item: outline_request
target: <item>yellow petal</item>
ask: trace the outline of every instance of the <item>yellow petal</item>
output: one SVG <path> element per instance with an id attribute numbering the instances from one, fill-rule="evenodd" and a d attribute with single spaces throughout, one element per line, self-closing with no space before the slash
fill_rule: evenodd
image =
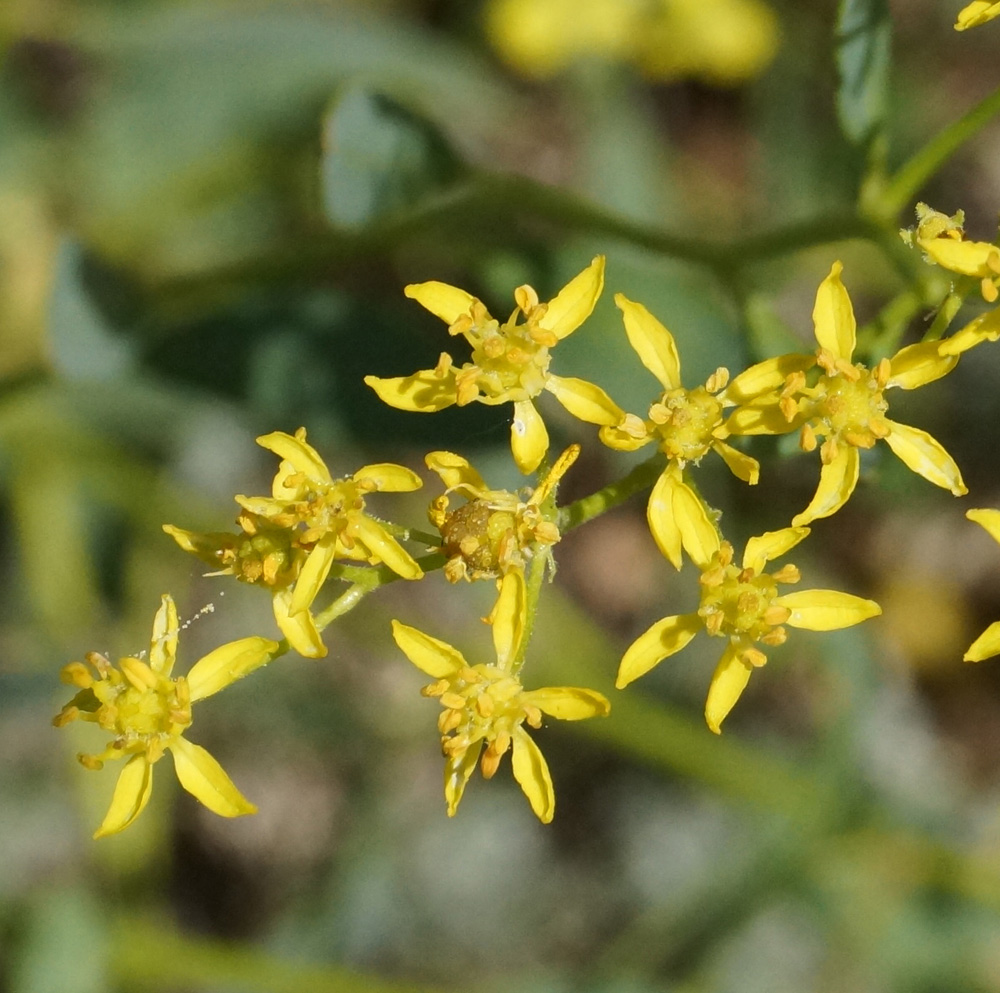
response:
<path id="1" fill-rule="evenodd" d="M 1000 654 L 1000 620 L 992 624 L 976 639 L 963 656 L 963 660 L 969 662 L 978 662 L 996 655 Z"/>
<path id="2" fill-rule="evenodd" d="M 381 400 L 394 408 L 414 412 L 437 412 L 457 403 L 456 372 L 450 367 L 440 374 L 436 369 L 422 370 L 405 377 L 383 378 L 370 375 L 364 377 L 364 382 L 375 390 Z"/>
<path id="3" fill-rule="evenodd" d="M 965 351 L 985 341 L 996 341 L 1000 336 L 1000 308 L 996 308 L 976 318 L 949 338 L 943 340 L 938 343 L 940 352 L 946 355 L 959 355 Z"/>
<path id="4" fill-rule="evenodd" d="M 818 289 L 813 312 L 816 339 L 820 346 L 838 358 L 848 361 L 852 359 L 856 341 L 856 322 L 850 298 L 840 278 L 842 264 L 838 261 L 833 264 L 829 275 L 823 281 Z"/>
<path id="5" fill-rule="evenodd" d="M 760 466 L 757 460 L 723 442 L 713 442 L 712 447 L 723 459 L 730 471 L 738 478 L 752 485 L 758 484 Z"/>
<path id="6" fill-rule="evenodd" d="M 152 767 L 144 754 L 137 754 L 128 760 L 121 772 L 116 784 L 110 807 L 102 823 L 93 836 L 95 839 L 119 832 L 128 827 L 141 813 L 149 801 L 152 785 Z"/>
<path id="7" fill-rule="evenodd" d="M 464 752 L 459 752 L 456 756 L 446 758 L 444 774 L 444 790 L 448 816 L 452 818 L 456 813 L 468 781 L 475 768 L 482 749 L 482 741 L 472 743 Z"/>
<path id="8" fill-rule="evenodd" d="M 841 444 L 835 458 L 829 463 L 822 466 L 819 483 L 815 495 L 806 509 L 792 519 L 793 527 L 806 524 L 814 520 L 830 516 L 835 513 L 846 503 L 856 486 L 859 477 L 860 457 L 857 448 L 847 444 Z"/>
<path id="9" fill-rule="evenodd" d="M 528 799 L 533 811 L 542 823 L 550 823 L 554 816 L 555 804 L 554 791 L 548 767 L 543 755 L 529 735 L 519 725 L 514 728 L 512 735 L 512 773 Z"/>
<path id="10" fill-rule="evenodd" d="M 465 458 L 447 451 L 436 451 L 426 454 L 425 461 L 427 467 L 438 474 L 449 491 L 456 490 L 473 499 L 477 498 L 488 489 L 480 474 L 473 468 Z"/>
<path id="11" fill-rule="evenodd" d="M 955 26 L 955 30 L 962 31 L 972 27 L 980 25 L 1000 15 L 1000 3 L 989 2 L 989 0 L 975 0 L 959 12 Z"/>
<path id="12" fill-rule="evenodd" d="M 781 529 L 750 538 L 747 542 L 742 562 L 743 568 L 749 568 L 758 573 L 762 572 L 766 564 L 782 556 L 802 541 L 810 532 L 809 528 L 800 526 Z"/>
<path id="13" fill-rule="evenodd" d="M 921 430 L 889 420 L 890 434 L 884 439 L 893 451 L 909 468 L 937 486 L 950 490 L 954 496 L 962 496 L 968 492 L 956 463 L 941 445 L 929 434 Z"/>
<path id="14" fill-rule="evenodd" d="M 489 616 L 489 622 L 492 626 L 492 636 L 499 666 L 504 669 L 509 669 L 517 654 L 523 638 L 527 612 L 525 583 L 523 574 L 519 571 L 512 571 L 503 576 L 499 584 L 499 596 Z"/>
<path id="15" fill-rule="evenodd" d="M 793 592 L 774 598 L 771 603 L 790 609 L 791 615 L 785 623 L 793 627 L 816 631 L 830 631 L 848 627 L 882 613 L 880 606 L 873 601 L 842 592 L 829 590 L 806 590 Z"/>
<path id="16" fill-rule="evenodd" d="M 193 666 L 187 677 L 192 702 L 205 698 L 221 690 L 269 662 L 279 650 L 277 642 L 258 636 L 251 636 L 220 646 L 206 655 Z"/>
<path id="17" fill-rule="evenodd" d="M 407 297 L 415 300 L 428 311 L 443 320 L 446 324 L 451 325 L 461 316 L 469 313 L 476 300 L 472 295 L 461 289 L 439 281 L 430 281 L 422 283 L 406 285 L 403 292 Z"/>
<path id="18" fill-rule="evenodd" d="M 721 733 L 721 724 L 738 700 L 748 683 L 753 667 L 742 660 L 736 647 L 729 645 L 721 658 L 713 675 L 705 707 L 705 718 L 710 730 L 717 734 Z"/>
<path id="19" fill-rule="evenodd" d="M 364 515 L 353 516 L 346 531 L 370 551 L 372 559 L 382 562 L 403 579 L 417 580 L 423 577 L 423 571 L 417 563 L 401 545 L 376 521 Z"/>
<path id="20" fill-rule="evenodd" d="M 297 472 L 301 472 L 314 479 L 329 483 L 332 479 L 325 463 L 313 447 L 307 443 L 304 437 L 299 438 L 280 431 L 257 437 L 256 442 L 263 447 L 273 452 L 289 462 Z"/>
<path id="21" fill-rule="evenodd" d="M 207 750 L 180 737 L 172 739 L 169 747 L 173 756 L 176 773 L 182 787 L 210 810 L 223 817 L 233 817 L 256 813 L 258 808 L 241 794 L 221 766 Z"/>
<path id="22" fill-rule="evenodd" d="M 681 535 L 682 544 L 692 561 L 700 568 L 705 568 L 720 548 L 720 536 L 701 498 L 682 480 L 673 487 L 673 511 L 674 519 Z"/>
<path id="23" fill-rule="evenodd" d="M 894 386 L 909 390 L 925 385 L 944 376 L 954 368 L 958 361 L 958 355 L 943 353 L 941 349 L 941 343 L 937 341 L 929 341 L 906 346 L 894 355 L 891 360 L 891 373 L 886 385 Z"/>
<path id="24" fill-rule="evenodd" d="M 539 325 L 542 329 L 550 331 L 559 339 L 563 339 L 579 327 L 592 312 L 603 289 L 605 261 L 604 256 L 596 256 L 590 265 L 564 286 L 556 296 L 548 303 L 546 311 Z"/>
<path id="25" fill-rule="evenodd" d="M 726 432 L 730 435 L 780 435 L 796 431 L 807 418 L 807 413 L 794 417 L 792 421 L 787 420 L 778 405 L 778 394 L 772 394 L 751 403 L 737 407 L 724 424 Z"/>
<path id="26" fill-rule="evenodd" d="M 583 379 L 564 377 L 549 374 L 546 379 L 544 388 L 553 394 L 566 410 L 575 417 L 584 422 L 608 426 L 616 426 L 624 415 L 624 411 L 599 387 Z"/>
<path id="27" fill-rule="evenodd" d="M 610 702 L 601 694 L 590 689 L 571 687 L 551 687 L 533 690 L 523 694 L 524 702 L 534 705 L 550 716 L 564 720 L 580 720 L 598 716 L 607 716 L 610 712 Z"/>
<path id="28" fill-rule="evenodd" d="M 274 591 L 272 599 L 272 606 L 275 620 L 284 637 L 295 651 L 307 658 L 320 658 L 327 656 L 327 649 L 316 626 L 314 619 L 308 609 L 302 610 L 293 616 L 289 611 L 293 590 L 287 588 Z"/>
<path id="29" fill-rule="evenodd" d="M 971 509 L 966 512 L 966 518 L 979 524 L 998 542 L 1000 542 L 1000 510 L 994 509 Z"/>
<path id="30" fill-rule="evenodd" d="M 392 622 L 393 636 L 398 646 L 412 663 L 429 676 L 439 679 L 451 676 L 468 664 L 463 656 L 457 649 L 414 628 L 394 620 Z"/>
<path id="31" fill-rule="evenodd" d="M 996 271 L 989 262 L 1000 262 L 1000 249 L 990 243 L 959 240 L 951 238 L 933 238 L 919 241 L 920 246 L 933 261 L 944 268 L 960 274 L 982 278 L 996 276 Z"/>
<path id="32" fill-rule="evenodd" d="M 336 536 L 331 532 L 321 538 L 309 552 L 298 576 L 289 605 L 289 614 L 294 615 L 309 609 L 327 579 L 336 554 Z"/>
<path id="33" fill-rule="evenodd" d="M 668 467 L 653 486 L 647 506 L 647 520 L 652 536 L 660 551 L 678 571 L 682 566 L 682 541 L 681 532 L 675 520 L 673 505 L 673 492 L 677 481 L 675 467 Z"/>
<path id="34" fill-rule="evenodd" d="M 621 689 L 649 671 L 665 658 L 682 650 L 702 627 L 702 622 L 696 613 L 668 617 L 656 622 L 629 647 L 621 661 L 616 680 L 616 688 Z"/>
<path id="35" fill-rule="evenodd" d="M 513 457 L 520 471 L 525 474 L 533 473 L 544 458 L 549 446 L 549 437 L 542 418 L 530 400 L 516 401 L 514 407 L 514 417 L 511 427 L 511 445 Z"/>
<path id="36" fill-rule="evenodd" d="M 815 365 L 815 356 L 797 353 L 789 353 L 759 362 L 735 377 L 728 385 L 721 395 L 728 403 L 747 403 L 766 393 L 779 389 L 783 386 L 788 376 L 795 372 L 806 371 Z"/>
<path id="37" fill-rule="evenodd" d="M 288 486 L 285 481 L 296 473 L 296 469 L 290 461 L 283 459 L 279 464 L 278 470 L 272 480 L 272 496 L 275 500 L 285 503 L 297 500 L 301 491 L 301 486 Z"/>
<path id="38" fill-rule="evenodd" d="M 154 620 L 149 660 L 151 668 L 156 672 L 169 677 L 175 661 L 178 636 L 178 618 L 175 603 L 168 594 L 164 594 Z"/>
<path id="39" fill-rule="evenodd" d="M 423 483 L 420 477 L 413 471 L 400 465 L 389 463 L 365 465 L 357 471 L 352 478 L 357 482 L 368 480 L 375 484 L 376 491 L 384 492 L 408 492 L 416 490 L 422 487 Z"/>
<path id="40" fill-rule="evenodd" d="M 264 497 L 248 497 L 238 493 L 234 498 L 239 505 L 251 513 L 262 517 L 269 518 L 284 514 L 287 509 L 287 501 Z"/>
<path id="41" fill-rule="evenodd" d="M 619 292 L 614 299 L 623 315 L 623 321 L 629 341 L 642 363 L 657 379 L 666 391 L 682 387 L 680 376 L 680 363 L 675 341 L 669 331 L 641 304 L 630 300 Z"/>

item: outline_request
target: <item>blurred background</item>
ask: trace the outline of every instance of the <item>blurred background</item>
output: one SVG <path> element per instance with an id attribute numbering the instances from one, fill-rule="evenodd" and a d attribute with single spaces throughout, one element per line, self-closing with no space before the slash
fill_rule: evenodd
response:
<path id="1" fill-rule="evenodd" d="M 159 527 L 227 530 L 235 515 L 234 493 L 264 493 L 275 466 L 253 437 L 304 425 L 336 475 L 371 461 L 397 460 L 425 474 L 424 492 L 372 501 L 373 511 L 418 528 L 437 486 L 422 466 L 427 450 L 450 447 L 470 457 L 494 486 L 521 485 L 509 462 L 507 409 L 476 406 L 425 417 L 384 408 L 361 380 L 431 367 L 448 342 L 443 325 L 401 294 L 405 283 L 440 278 L 476 293 L 503 319 L 521 282 L 548 298 L 599 251 L 607 256 L 607 292 L 589 323 L 558 349 L 558 372 L 598 380 L 623 407 L 644 413 L 657 388 L 625 341 L 612 292 L 643 301 L 677 336 L 686 384 L 810 342 L 814 290 L 837 257 L 862 322 L 921 278 L 919 257 L 859 234 L 855 204 L 866 161 L 884 152 L 890 171 L 997 86 L 998 24 L 956 35 L 957 0 L 897 0 L 882 150 L 845 115 L 833 47 L 837 3 L 782 0 L 260 0 L 3 0 L 0 15 L 0 989 L 5 993 L 253 991 L 588 993 L 986 993 L 1000 988 L 1000 662 L 964 666 L 961 652 L 1000 612 L 1000 549 L 963 511 L 999 505 L 997 346 L 980 348 L 943 381 L 893 400 L 893 417 L 931 431 L 959 461 L 971 494 L 961 502 L 911 474 L 884 449 L 866 455 L 860 490 L 793 555 L 808 587 L 832 587 L 880 600 L 883 618 L 823 637 L 797 631 L 755 679 L 717 739 L 700 716 L 717 649 L 702 638 L 623 694 L 611 688 L 621 651 L 656 618 L 693 608 L 695 573 L 674 574 L 647 535 L 642 496 L 564 538 L 529 655 L 528 685 L 592 685 L 613 699 L 612 717 L 539 731 L 557 788 L 556 822 L 538 825 L 505 766 L 490 784 L 473 778 L 456 819 L 445 817 L 434 705 L 417 693 L 424 681 L 390 641 L 390 618 L 413 624 L 479 658 L 488 652 L 489 584 L 447 587 L 441 574 L 384 589 L 327 631 L 328 659 L 284 658 L 200 707 L 191 738 L 212 750 L 261 813 L 234 822 L 218 819 L 181 791 L 163 762 L 148 811 L 123 835 L 92 842 L 118 771 L 86 772 L 74 758 L 102 741 L 94 728 L 49 724 L 69 695 L 58 669 L 91 649 L 119 656 L 144 650 L 161 592 L 173 592 L 183 619 L 180 672 L 220 642 L 275 631 L 262 591 L 209 577 Z M 783 525 L 809 501 L 819 466 L 784 441 L 758 440 L 763 480 L 751 491 L 707 459 L 697 478 L 734 541 Z M 987 126 L 919 194 L 945 212 L 965 208 L 971 235 L 992 240 L 1000 202 L 1000 125 Z M 559 491 L 564 503 L 621 476 L 630 463 L 553 405 L 545 410 L 556 444 L 580 440 L 585 450 Z M 761 249 L 754 235 L 817 223 L 830 235 Z M 918 295 L 893 318 L 915 340 L 934 305 Z M 913 223 L 912 202 L 888 227 Z"/>

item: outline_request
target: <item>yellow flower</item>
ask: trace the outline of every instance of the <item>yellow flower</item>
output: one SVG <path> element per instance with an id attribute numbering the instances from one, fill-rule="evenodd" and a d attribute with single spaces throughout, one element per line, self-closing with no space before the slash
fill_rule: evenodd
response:
<path id="1" fill-rule="evenodd" d="M 914 243 L 923 250 L 926 260 L 955 273 L 980 279 L 981 291 L 984 299 L 991 303 L 996 301 L 1000 295 L 998 284 L 1000 277 L 1000 248 L 993 244 L 985 242 L 968 241 L 964 239 L 964 212 L 958 211 L 953 217 L 934 210 L 924 203 L 918 203 L 916 209 L 918 223 L 915 232 L 908 229 L 901 231 L 901 237 L 910 244 Z"/>
<path id="2" fill-rule="evenodd" d="M 522 725 L 540 728 L 543 714 L 567 721 L 607 715 L 611 707 L 605 697 L 592 690 L 563 686 L 524 691 L 513 665 L 523 633 L 516 604 L 524 598 L 516 588 L 524 582 L 519 573 L 510 573 L 503 579 L 500 597 L 490 617 L 497 662 L 470 665 L 457 649 L 418 630 L 393 620 L 393 635 L 398 646 L 415 666 L 436 680 L 422 690 L 423 695 L 438 698 L 442 707 L 438 722 L 445 762 L 444 789 L 449 817 L 454 815 L 478 760 L 484 778 L 491 779 L 506 751 L 512 750 L 512 771 L 537 817 L 545 824 L 552 820 L 556 803 L 547 761 Z"/>
<path id="3" fill-rule="evenodd" d="M 818 289 L 813 316 L 818 350 L 815 356 L 792 354 L 763 361 L 735 378 L 726 394 L 733 400 L 745 400 L 726 422 L 732 434 L 778 434 L 799 430 L 801 448 L 808 452 L 820 447 L 822 467 L 818 488 L 807 509 L 792 519 L 795 526 L 832 515 L 844 505 L 858 482 L 860 462 L 859 449 L 872 447 L 882 438 L 907 467 L 958 497 L 967 492 L 957 465 L 943 447 L 926 432 L 888 419 L 887 388 L 915 389 L 942 377 L 957 365 L 959 355 L 946 353 L 937 341 L 905 346 L 890 359 L 882 359 L 873 370 L 852 361 L 856 342 L 856 324 L 851 301 L 840 279 L 841 263 L 837 261 Z M 822 373 L 810 386 L 806 373 L 818 366 Z"/>
<path id="4" fill-rule="evenodd" d="M 983 0 L 975 0 L 959 12 L 955 26 L 956 30 L 961 31 L 987 22 L 1000 15 L 1000 3 Z"/>
<path id="5" fill-rule="evenodd" d="M 478 472 L 461 456 L 445 451 L 430 452 L 426 457 L 427 467 L 438 473 L 448 489 L 431 503 L 428 517 L 442 535 L 442 549 L 448 560 L 444 570 L 446 578 L 451 582 L 501 577 L 512 571 L 524 572 L 527 562 L 538 553 L 549 554 L 549 548 L 561 539 L 557 526 L 546 514 L 543 505 L 553 493 L 560 479 L 577 459 L 581 447 L 572 444 L 560 457 L 541 483 L 533 490 L 522 494 L 489 489 Z M 467 502 L 449 511 L 451 493 L 459 493 Z"/>
<path id="6" fill-rule="evenodd" d="M 78 661 L 63 667 L 62 679 L 80 690 L 52 722 L 60 727 L 76 719 L 91 722 L 115 736 L 106 749 L 96 755 L 80 754 L 79 761 L 88 769 L 100 769 L 105 761 L 127 759 L 118 780 L 107 816 L 94 835 L 95 839 L 124 830 L 140 815 L 151 795 L 153 766 L 169 748 L 181 786 L 211 810 L 222 816 L 233 817 L 256 812 L 256 807 L 244 798 L 215 759 L 206 750 L 182 737 L 192 721 L 191 704 L 219 691 L 268 662 L 279 647 L 277 643 L 261 637 L 244 638 L 219 647 L 195 663 L 186 677 L 171 678 L 178 640 L 178 617 L 171 596 L 165 594 L 155 618 L 148 661 L 137 657 L 120 658 L 117 670 L 103 655 L 89 652 L 86 659 L 97 675 Z"/>
<path id="7" fill-rule="evenodd" d="M 512 402 L 515 406 L 510 440 L 515 461 L 522 472 L 531 473 L 538 467 L 548 448 L 548 433 L 532 401 L 546 389 L 574 416 L 591 424 L 616 424 L 623 413 L 601 388 L 583 380 L 550 374 L 551 349 L 575 330 L 589 317 L 604 286 L 604 257 L 598 256 L 548 303 L 540 303 L 535 291 L 525 284 L 515 291 L 516 308 L 503 326 L 490 315 L 482 303 L 463 290 L 435 281 L 406 286 L 405 293 L 449 325 L 449 334 L 463 336 L 472 348 L 472 360 L 456 370 L 450 355 L 442 354 L 436 368 L 389 380 L 367 375 L 365 380 L 388 405 L 408 411 L 434 412 L 454 404 L 462 406 L 475 401 L 490 405 Z"/>
<path id="8" fill-rule="evenodd" d="M 976 639 L 963 656 L 964 660 L 970 662 L 978 662 L 1000 654 L 1000 620 L 993 623 Z M 994 540 L 1000 542 L 1000 510 L 992 509 L 972 509 L 966 512 L 966 517 L 982 526 Z"/>
<path id="9" fill-rule="evenodd" d="M 809 527 L 790 527 L 749 539 L 739 568 L 733 564 L 733 547 L 720 539 L 691 557 L 702 571 L 700 605 L 695 613 L 667 617 L 655 623 L 629 647 L 620 664 L 616 685 L 622 688 L 686 646 L 700 629 L 729 641 L 713 675 L 704 713 L 710 730 L 718 734 L 722 723 L 741 695 L 754 668 L 762 667 L 768 659 L 758 645 L 771 646 L 783 644 L 787 636 L 785 625 L 819 632 L 849 627 L 882 612 L 875 602 L 837 591 L 811 590 L 778 594 L 777 585 L 799 582 L 799 570 L 790 564 L 771 574 L 763 571 L 766 564 L 789 551 L 809 534 Z"/>
<path id="10" fill-rule="evenodd" d="M 709 450 L 716 452 L 737 477 L 753 485 L 759 482 L 759 462 L 722 441 L 729 433 L 724 424 L 723 409 L 729 402 L 724 393 L 729 374 L 725 368 L 716 369 L 705 385 L 686 390 L 681 384 L 679 355 L 672 335 L 645 307 L 617 293 L 614 300 L 621 310 L 628 339 L 645 367 L 655 376 L 664 390 L 650 407 L 646 421 L 633 414 L 625 414 L 617 426 L 601 428 L 600 438 L 608 447 L 631 452 L 655 440 L 669 462 L 652 490 L 647 508 L 647 519 L 656 544 L 677 570 L 681 568 L 681 548 L 704 543 L 706 530 L 715 534 L 710 513 L 697 493 L 684 482 L 682 470 L 689 461 L 697 464 Z"/>
<path id="11" fill-rule="evenodd" d="M 298 545 L 309 549 L 288 603 L 288 614 L 293 617 L 308 610 L 328 576 L 334 561 L 341 558 L 384 564 L 403 578 L 414 580 L 424 576 L 418 564 L 381 523 L 364 512 L 366 495 L 372 492 L 405 492 L 419 489 L 423 483 L 414 472 L 402 466 L 390 463 L 366 465 L 349 477 L 333 479 L 324 461 L 307 442 L 305 429 L 300 427 L 294 436 L 278 431 L 258 438 L 257 443 L 278 455 L 282 460 L 272 485 L 272 498 L 236 495 L 236 500 L 246 511 L 266 519 L 274 526 L 296 531 L 295 540 Z"/>

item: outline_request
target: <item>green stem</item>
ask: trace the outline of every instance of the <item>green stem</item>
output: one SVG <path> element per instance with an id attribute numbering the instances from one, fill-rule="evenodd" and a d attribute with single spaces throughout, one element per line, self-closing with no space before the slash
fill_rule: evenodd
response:
<path id="1" fill-rule="evenodd" d="M 896 217 L 909 204 L 924 185 L 962 145 L 980 131 L 1000 110 L 1000 89 L 997 89 L 958 120 L 941 131 L 896 172 L 884 190 L 879 207 L 880 215 L 888 219 Z"/>
<path id="2" fill-rule="evenodd" d="M 663 470 L 663 458 L 658 454 L 637 466 L 623 478 L 607 485 L 589 496 L 577 500 L 570 504 L 560 508 L 557 522 L 560 532 L 565 532 L 581 525 L 617 506 L 636 493 L 651 486 Z"/>

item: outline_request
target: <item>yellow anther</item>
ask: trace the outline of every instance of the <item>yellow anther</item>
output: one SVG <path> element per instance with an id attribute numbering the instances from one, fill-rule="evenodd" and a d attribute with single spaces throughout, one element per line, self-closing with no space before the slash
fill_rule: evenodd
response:
<path id="1" fill-rule="evenodd" d="M 80 712 L 78 708 L 74 706 L 67 706 L 57 715 L 52 720 L 53 727 L 61 727 L 65 726 L 80 716 Z"/>
<path id="2" fill-rule="evenodd" d="M 493 699 L 489 694 L 484 692 L 477 697 L 475 703 L 476 709 L 480 716 L 484 718 L 489 718 L 494 713 L 495 707 Z"/>
<path id="3" fill-rule="evenodd" d="M 483 752 L 480 761 L 480 766 L 483 778 L 489 780 L 496 772 L 499 766 L 502 755 L 495 752 L 493 742 Z"/>
<path id="4" fill-rule="evenodd" d="M 984 300 L 989 303 L 995 302 L 1000 294 L 994 281 L 988 277 L 984 277 L 981 282 L 981 290 Z"/>
<path id="5" fill-rule="evenodd" d="M 82 689 L 86 689 L 92 686 L 94 681 L 90 673 L 82 663 L 78 662 L 73 662 L 63 667 L 60 673 L 60 679 L 64 683 L 76 686 Z"/>
<path id="6" fill-rule="evenodd" d="M 740 652 L 740 657 L 745 663 L 758 668 L 763 666 L 767 661 L 766 655 L 761 651 L 753 647 L 747 647 Z"/>
<path id="7" fill-rule="evenodd" d="M 816 449 L 818 443 L 815 431 L 809 423 L 805 423 L 800 430 L 799 444 L 801 449 L 806 452 L 810 452 Z"/>
<path id="8" fill-rule="evenodd" d="M 793 584 L 799 582 L 801 578 L 800 570 L 793 564 L 788 563 L 776 572 L 771 574 L 771 577 L 775 582 L 785 584 Z"/>
<path id="9" fill-rule="evenodd" d="M 835 460 L 839 451 L 839 447 L 835 437 L 830 437 L 825 440 L 822 445 L 820 450 L 821 460 L 823 464 L 829 464 Z"/>
<path id="10" fill-rule="evenodd" d="M 435 683 L 430 683 L 419 691 L 421 696 L 431 696 L 429 697 L 439 696 L 446 691 L 451 684 L 445 679 L 440 679 Z"/>
<path id="11" fill-rule="evenodd" d="M 126 678 L 137 690 L 141 691 L 156 688 L 158 677 L 146 663 L 136 658 L 128 657 L 119 660 L 119 667 Z"/>
<path id="12" fill-rule="evenodd" d="M 718 367 L 716 371 L 706 380 L 705 387 L 708 392 L 712 393 L 716 393 L 725 388 L 729 381 L 730 375 L 728 370 L 724 367 Z"/>
<path id="13" fill-rule="evenodd" d="M 542 724 L 542 713 L 535 705 L 524 705 L 525 722 L 534 728 L 539 728 Z"/>
<path id="14" fill-rule="evenodd" d="M 447 691 L 441 695 L 440 699 L 442 706 L 450 709 L 462 711 L 466 706 L 467 702 L 463 696 L 453 691 Z"/>
<path id="15" fill-rule="evenodd" d="M 785 623 L 791 615 L 791 611 L 786 607 L 772 604 L 762 613 L 762 618 L 765 623 L 773 627 Z"/>
<path id="16" fill-rule="evenodd" d="M 787 632 L 784 627 L 778 626 L 763 635 L 760 639 L 761 642 L 770 646 L 777 646 L 783 644 L 787 639 Z"/>
<path id="17" fill-rule="evenodd" d="M 723 613 L 717 610 L 712 610 L 703 616 L 703 620 L 708 634 L 711 636 L 716 636 L 720 634 L 725 619 Z"/>
<path id="18" fill-rule="evenodd" d="M 458 727 L 462 722 L 462 713 L 458 710 L 442 710 L 438 717 L 437 725 L 439 732 L 443 735 L 447 734 Z"/>
<path id="19" fill-rule="evenodd" d="M 539 305 L 539 299 L 536 291 L 529 285 L 525 284 L 517 288 L 514 292 L 514 299 L 522 313 L 529 316 Z"/>

